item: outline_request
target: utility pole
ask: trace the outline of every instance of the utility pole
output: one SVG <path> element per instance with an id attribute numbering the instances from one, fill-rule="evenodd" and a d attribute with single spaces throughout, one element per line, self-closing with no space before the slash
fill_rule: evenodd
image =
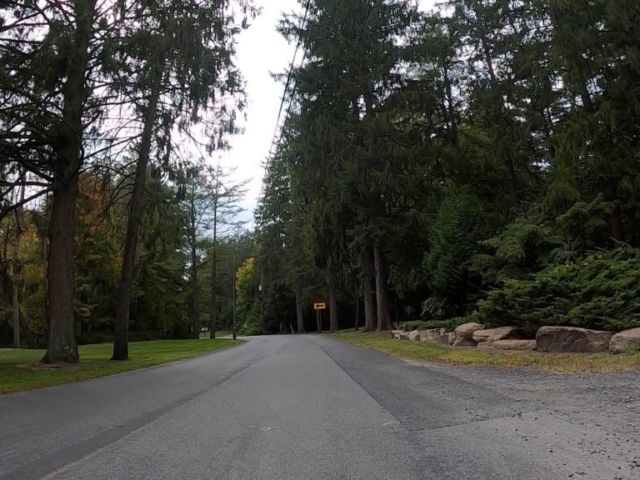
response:
<path id="1" fill-rule="evenodd" d="M 236 340 L 236 253 L 234 248 L 233 258 L 232 263 L 232 334 L 233 340 Z"/>
<path id="2" fill-rule="evenodd" d="M 263 334 L 266 335 L 266 327 L 264 313 L 264 299 L 263 282 L 261 278 L 261 280 L 258 288 L 261 301 L 261 320 L 263 328 Z"/>

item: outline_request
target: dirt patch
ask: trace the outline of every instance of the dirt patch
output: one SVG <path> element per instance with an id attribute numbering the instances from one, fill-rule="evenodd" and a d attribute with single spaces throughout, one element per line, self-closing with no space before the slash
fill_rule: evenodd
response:
<path id="1" fill-rule="evenodd" d="M 515 369 L 505 369 L 486 367 L 471 367 L 448 365 L 432 362 L 419 362 L 407 360 L 410 364 L 421 366 L 453 376 L 498 392 L 517 400 L 538 403 L 541 408 L 549 408 L 561 413 L 570 414 L 571 418 L 590 422 L 612 433 L 622 433 L 640 442 L 640 371 L 617 373 L 567 374 L 546 372 L 531 368 Z"/>

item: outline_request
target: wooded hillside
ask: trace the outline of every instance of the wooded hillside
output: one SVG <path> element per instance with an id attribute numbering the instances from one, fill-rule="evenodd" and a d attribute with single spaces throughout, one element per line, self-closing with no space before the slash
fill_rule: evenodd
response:
<path id="1" fill-rule="evenodd" d="M 289 115 L 267 170 L 263 196 L 257 214 L 259 248 L 254 269 L 265 285 L 267 304 L 287 305 L 287 312 L 298 312 L 298 325 L 313 326 L 311 302 L 325 299 L 330 306 L 330 328 L 353 326 L 358 312 L 367 330 L 387 329 L 396 318 L 465 321 L 459 318 L 473 316 L 488 324 L 564 324 L 617 330 L 640 325 L 637 299 L 640 196 L 640 3 L 622 0 L 447 0 L 428 15 L 404 0 L 311 0 L 306 20 L 290 15 L 281 24 L 282 35 L 301 46 L 305 60 L 293 71 L 287 94 Z"/>

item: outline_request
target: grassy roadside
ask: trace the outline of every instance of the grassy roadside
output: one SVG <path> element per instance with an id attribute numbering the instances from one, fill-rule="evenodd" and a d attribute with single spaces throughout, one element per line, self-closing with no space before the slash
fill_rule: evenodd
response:
<path id="1" fill-rule="evenodd" d="M 112 344 L 83 345 L 79 347 L 81 361 L 80 365 L 69 365 L 58 368 L 44 368 L 34 365 L 45 355 L 43 350 L 30 350 L 0 349 L 0 395 L 100 377 L 144 368 L 208 353 L 235 345 L 232 340 L 165 340 L 161 341 L 139 342 L 130 344 L 130 360 L 126 362 L 110 362 Z"/>
<path id="2" fill-rule="evenodd" d="M 458 365 L 512 368 L 532 367 L 542 370 L 565 373 L 579 373 L 598 372 L 603 373 L 632 371 L 640 366 L 640 354 L 611 355 L 607 353 L 599 354 L 544 354 L 533 352 L 489 352 L 472 349 L 461 349 L 447 347 L 435 344 L 395 340 L 389 337 L 389 333 L 380 335 L 371 333 L 341 332 L 331 336 L 338 339 L 352 344 L 382 352 L 392 356 L 416 361 L 448 363 Z"/>
<path id="3" fill-rule="evenodd" d="M 220 339 L 226 336 L 230 336 L 232 335 L 232 331 L 228 330 L 223 330 L 221 331 L 216 331 L 216 339 Z M 199 335 L 201 339 L 209 339 L 210 337 L 210 332 L 203 332 Z"/>

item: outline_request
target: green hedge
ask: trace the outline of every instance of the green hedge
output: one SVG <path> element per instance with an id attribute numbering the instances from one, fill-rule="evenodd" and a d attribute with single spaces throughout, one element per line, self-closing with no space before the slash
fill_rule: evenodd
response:
<path id="1" fill-rule="evenodd" d="M 620 248 L 612 252 L 592 254 L 572 264 L 550 267 L 526 280 L 506 280 L 502 288 L 492 291 L 487 299 L 479 302 L 477 316 L 482 323 L 493 325 L 517 325 L 533 330 L 542 325 L 559 325 L 618 331 L 631 328 L 640 327 L 640 249 Z"/>

